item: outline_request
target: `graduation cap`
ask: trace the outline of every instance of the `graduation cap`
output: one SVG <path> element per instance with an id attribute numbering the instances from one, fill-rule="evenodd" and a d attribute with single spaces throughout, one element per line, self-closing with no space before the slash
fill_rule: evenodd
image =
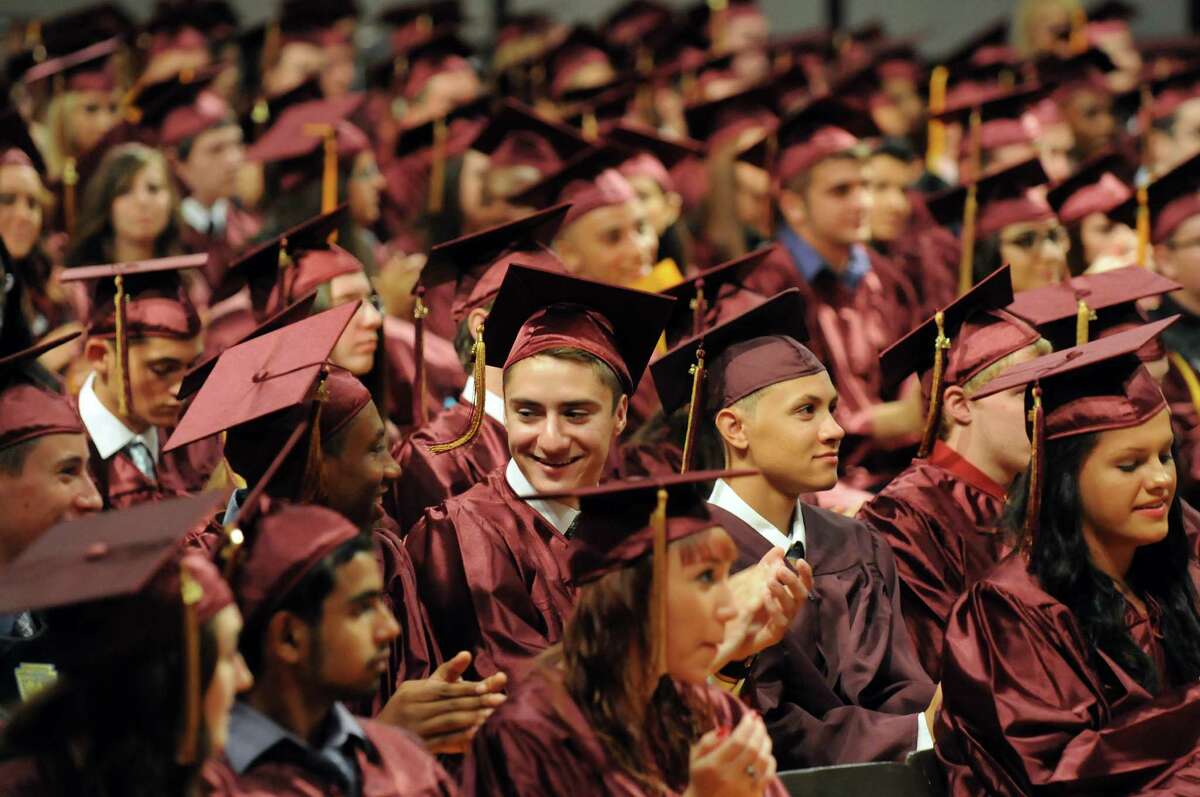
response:
<path id="1" fill-rule="evenodd" d="M 155 131 L 157 143 L 161 146 L 175 146 L 218 124 L 233 120 L 232 112 L 226 101 L 211 89 L 212 82 L 220 72 L 220 68 L 212 68 L 197 74 L 181 73 L 165 80 L 144 86 L 135 96 L 126 113 L 132 121 L 142 127 Z"/>
<path id="2" fill-rule="evenodd" d="M 719 148 L 724 144 L 737 139 L 743 131 L 754 128 L 773 128 L 778 122 L 777 96 L 769 84 L 759 84 L 735 95 L 690 106 L 684 110 L 689 136 L 705 142 L 709 151 Z"/>
<path id="3" fill-rule="evenodd" d="M 704 152 L 703 143 L 690 138 L 665 138 L 652 128 L 646 125 L 627 123 L 618 123 L 605 129 L 604 138 L 606 142 L 635 155 L 645 153 L 651 155 L 669 170 L 679 163 L 691 157 L 703 157 Z"/>
<path id="4" fill-rule="evenodd" d="M 393 50 L 400 51 L 426 40 L 437 30 L 451 29 L 461 24 L 465 19 L 458 0 L 428 0 L 421 2 L 399 4 L 383 9 L 379 15 L 380 21 L 395 28 L 389 37 Z"/>
<path id="5" fill-rule="evenodd" d="M 562 98 L 563 94 L 574 87 L 573 82 L 585 68 L 594 65 L 608 66 L 608 71 L 599 73 L 603 75 L 603 82 L 609 82 L 615 73 L 616 55 L 606 40 L 592 29 L 581 26 L 575 26 L 562 41 L 545 54 L 545 62 L 551 78 L 548 88 L 551 97 L 557 99 Z"/>
<path id="6" fill-rule="evenodd" d="M 814 100 L 806 106 L 783 120 L 775 131 L 762 141 L 743 152 L 738 159 L 771 171 L 779 184 L 784 184 L 825 158 L 854 149 L 865 138 L 877 136 L 879 132 L 868 114 L 832 97 L 823 97 Z"/>
<path id="7" fill-rule="evenodd" d="M 212 13 L 204 4 L 183 0 L 158 0 L 150 19 L 142 26 L 138 41 L 139 46 L 151 56 L 174 50 L 201 50 L 207 53 L 209 46 L 208 38 L 210 24 L 215 21 L 229 33 L 228 24 L 223 25 L 212 17 Z M 226 6 L 225 12 L 232 13 L 232 9 Z"/>
<path id="8" fill-rule="evenodd" d="M 133 20 L 123 8 L 113 3 L 93 3 L 43 21 L 28 39 L 33 46 L 36 61 L 40 63 L 64 55 L 77 52 L 102 41 L 114 38 L 129 40 L 136 28 Z"/>
<path id="9" fill-rule="evenodd" d="M 558 169 L 565 160 L 589 148 L 590 144 L 574 129 L 567 125 L 548 119 L 529 107 L 510 98 L 505 100 L 471 144 L 471 148 L 490 156 L 490 165 L 496 169 L 519 165 L 530 165 L 543 175 Z"/>
<path id="10" fill-rule="evenodd" d="M 279 31 L 285 41 L 306 41 L 320 46 L 349 40 L 350 30 L 344 23 L 356 21 L 361 13 L 356 2 L 329 3 L 324 0 L 283 0 L 278 17 Z"/>
<path id="11" fill-rule="evenodd" d="M 1134 303 L 1141 299 L 1165 294 L 1181 288 L 1178 283 L 1135 265 L 1100 273 L 1077 275 L 1066 282 L 1018 293 L 1008 307 L 1008 311 L 1037 327 L 1056 350 L 1083 344 L 1106 335 L 1111 330 L 1142 321 Z"/>
<path id="12" fill-rule="evenodd" d="M 623 154 L 612 147 L 599 147 L 584 151 L 570 160 L 562 167 L 510 199 L 515 204 L 541 208 L 557 203 L 572 203 L 562 224 L 565 228 L 586 214 L 598 208 L 636 200 L 636 195 L 629 183 L 616 169 L 624 159 Z"/>
<path id="13" fill-rule="evenodd" d="M 759 390 L 778 383 L 823 372 L 826 367 L 802 343 L 808 339 L 804 301 L 798 289 L 793 288 L 780 293 L 737 316 L 678 344 L 650 366 L 665 413 L 669 414 L 690 403 L 683 457 L 683 471 L 690 469 L 697 420 L 708 413 L 727 407 Z"/>
<path id="14" fill-rule="evenodd" d="M 1057 85 L 1060 89 L 1069 91 L 1081 87 L 1088 87 L 1107 93 L 1109 89 L 1104 77 L 1117 68 L 1107 54 L 1099 48 L 1090 48 L 1064 59 L 1057 56 L 1047 56 L 1035 62 L 1034 70 L 1040 82 L 1051 82 Z"/>
<path id="15" fill-rule="evenodd" d="M 669 36 L 674 20 L 674 11 L 669 7 L 654 0 L 628 0 L 609 14 L 600 27 L 609 43 L 617 47 L 639 50 L 653 45 L 655 39 L 661 39 L 665 34 Z"/>
<path id="16" fill-rule="evenodd" d="M 1124 156 L 1116 152 L 1105 152 L 1091 159 L 1080 167 L 1070 176 L 1053 187 L 1047 194 L 1047 200 L 1063 225 L 1069 225 L 1079 222 L 1092 213 L 1108 213 L 1131 197 L 1134 191 L 1128 186 L 1133 176 L 1134 168 Z"/>
<path id="17" fill-rule="evenodd" d="M 51 79 L 55 93 L 79 91 L 89 91 L 110 92 L 116 89 L 116 78 L 110 62 L 113 55 L 121 49 L 121 41 L 117 38 L 111 38 L 90 45 L 80 50 L 55 58 L 43 61 L 25 72 L 22 79 L 27 86 Z"/>
<path id="18" fill-rule="evenodd" d="M 570 109 L 563 118 L 566 123 L 579 129 L 586 140 L 595 141 L 600 138 L 602 129 L 612 123 L 618 122 L 630 114 L 632 104 L 636 102 L 638 90 L 645 85 L 632 82 L 627 76 L 620 76 L 611 82 L 594 87 L 569 91 L 563 95 L 562 102 Z"/>
<path id="19" fill-rule="evenodd" d="M 32 166 L 41 176 L 46 174 L 45 162 L 38 148 L 30 136 L 27 125 L 14 107 L 0 113 L 0 165 L 21 164 Z"/>
<path id="20" fill-rule="evenodd" d="M 880 355 L 880 366 L 885 386 L 895 386 L 911 374 L 930 374 L 928 405 L 918 455 L 925 458 L 931 451 L 940 419 L 945 387 L 964 385 L 981 372 L 1004 358 L 1036 343 L 1040 337 L 1038 331 L 1005 310 L 1013 298 L 1010 270 L 1006 265 L 991 274 L 967 292 L 891 346 Z"/>
<path id="21" fill-rule="evenodd" d="M 1110 218 L 1137 227 L 1139 235 L 1148 230 L 1148 240 L 1156 245 L 1167 241 L 1179 226 L 1190 217 L 1200 213 L 1200 192 L 1197 179 L 1200 174 L 1200 155 L 1195 155 L 1149 184 L 1145 189 L 1145 202 L 1141 202 L 1136 194 L 1111 211 Z"/>
<path id="22" fill-rule="evenodd" d="M 60 393 L 46 389 L 40 374 L 34 373 L 37 358 L 44 353 L 76 339 L 82 333 L 74 332 L 19 351 L 0 356 L 0 451 L 39 437 L 56 434 L 84 434 L 86 431 L 72 402 Z"/>
<path id="23" fill-rule="evenodd" d="M 419 125 L 403 129 L 397 138 L 394 153 L 399 157 L 405 157 L 434 147 L 440 143 L 444 147 L 446 143 L 445 138 L 448 127 L 455 122 L 466 120 L 481 120 L 488 116 L 492 99 L 484 96 L 457 106 L 445 115 Z"/>
<path id="24" fill-rule="evenodd" d="M 474 48 L 459 36 L 454 26 L 445 26 L 434 30 L 430 36 L 396 53 L 396 75 L 403 75 L 400 92 L 407 101 L 418 97 L 433 77 L 447 71 L 472 68 L 468 60 L 475 54 Z"/>
<path id="25" fill-rule="evenodd" d="M 745 280 L 761 263 L 777 249 L 777 245 L 770 245 L 717 265 L 685 279 L 681 283 L 659 292 L 677 300 L 666 326 L 665 334 L 667 347 L 673 347 L 683 340 L 696 335 L 761 303 L 767 298 L 744 287 Z"/>
<path id="26" fill-rule="evenodd" d="M 1041 498 L 1046 469 L 1050 466 L 1044 451 L 1045 441 L 1137 426 L 1150 420 L 1168 407 L 1163 394 L 1136 354 L 1180 317 L 1176 315 L 1082 345 L 1053 353 L 1013 367 L 987 384 L 975 397 L 981 398 L 1026 385 L 1026 404 L 1030 407 L 1031 445 L 1025 525 L 1026 533 L 1030 539 L 1037 533 L 1041 512 Z"/>
<path id="27" fill-rule="evenodd" d="M 202 329 L 200 319 L 177 273 L 182 269 L 203 267 L 209 257 L 204 253 L 111 264 L 70 268 L 59 275 L 60 282 L 95 281 L 87 325 L 87 336 L 114 340 L 119 415 L 125 416 L 132 405 L 128 355 L 130 338 L 161 337 L 187 341 L 199 335 Z"/>

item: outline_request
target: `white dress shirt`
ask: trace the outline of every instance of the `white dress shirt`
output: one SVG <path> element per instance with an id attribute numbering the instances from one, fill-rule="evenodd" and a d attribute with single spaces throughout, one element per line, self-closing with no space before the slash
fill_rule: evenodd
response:
<path id="1" fill-rule="evenodd" d="M 556 530 L 560 533 L 565 534 L 578 514 L 579 510 L 559 501 L 538 499 L 525 499 L 527 504 L 536 511 Z M 514 460 L 510 459 L 505 474 L 507 482 L 519 497 L 531 495 L 537 492 L 520 469 Z"/>
<path id="2" fill-rule="evenodd" d="M 145 446 L 155 464 L 159 463 L 159 442 L 156 428 L 152 426 L 143 433 L 139 434 L 132 431 L 105 407 L 96 394 L 94 388 L 96 374 L 93 372 L 88 375 L 79 393 L 78 402 L 79 413 L 90 438 L 101 458 L 107 460 L 133 442 L 140 442 Z"/>
<path id="3" fill-rule="evenodd" d="M 204 234 L 219 235 L 224 231 L 227 221 L 230 202 L 225 198 L 220 198 L 210 207 L 206 207 L 193 197 L 187 197 L 180 202 L 180 214 L 186 223 L 196 231 Z"/>
<path id="4" fill-rule="evenodd" d="M 502 397 L 490 391 L 485 389 L 484 413 L 489 417 L 498 422 L 501 426 L 505 426 L 504 402 Z M 462 401 L 473 405 L 475 398 L 475 385 L 473 375 L 469 375 L 461 395 Z"/>

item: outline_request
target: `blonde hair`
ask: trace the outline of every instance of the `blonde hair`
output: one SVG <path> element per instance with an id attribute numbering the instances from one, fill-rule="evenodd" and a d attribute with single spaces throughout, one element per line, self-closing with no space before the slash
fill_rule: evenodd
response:
<path id="1" fill-rule="evenodd" d="M 1082 7 L 1080 0 L 1018 0 L 1013 16 L 1013 23 L 1010 33 L 1011 44 L 1023 58 L 1031 55 L 1032 44 L 1029 34 L 1029 27 L 1036 13 L 1051 8 L 1062 8 L 1072 15 L 1078 14 Z"/>
<path id="2" fill-rule="evenodd" d="M 965 396 L 969 399 L 991 381 L 1013 365 L 1018 356 L 1031 352 L 1037 357 L 1044 356 L 1051 353 L 1053 349 L 1049 341 L 1044 338 L 1038 338 L 1035 342 L 1003 357 L 985 368 L 970 378 L 960 386 Z M 938 438 L 943 440 L 947 439 L 955 423 L 943 409 L 940 421 Z"/>

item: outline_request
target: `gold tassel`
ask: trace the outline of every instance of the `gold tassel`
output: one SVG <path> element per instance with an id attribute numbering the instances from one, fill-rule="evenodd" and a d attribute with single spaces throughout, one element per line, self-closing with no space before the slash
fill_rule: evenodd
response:
<path id="1" fill-rule="evenodd" d="M 1190 400 L 1195 410 L 1200 414 L 1200 379 L 1185 357 L 1177 351 L 1170 351 L 1168 355 L 1169 360 L 1179 373 L 1188 392 Z"/>
<path id="2" fill-rule="evenodd" d="M 970 290 L 973 284 L 973 260 L 975 240 L 975 224 L 977 212 L 977 186 L 973 183 L 967 187 L 967 196 L 964 209 L 964 220 L 961 235 L 960 268 L 959 266 L 958 296 L 962 296 Z"/>
<path id="3" fill-rule="evenodd" d="M 198 738 L 201 721 L 201 699 L 200 646 L 197 607 L 204 595 L 203 589 L 182 563 L 180 567 L 181 584 L 180 588 L 183 607 L 184 709 L 182 735 L 177 754 L 178 764 L 185 766 L 196 763 L 198 756 Z"/>
<path id="4" fill-rule="evenodd" d="M 473 369 L 474 389 L 473 406 L 469 426 L 464 433 L 452 441 L 429 445 L 428 450 L 434 454 L 442 454 L 464 446 L 472 442 L 477 435 L 482 423 L 486 398 L 486 353 L 483 334 L 484 325 L 480 324 L 477 331 L 477 336 L 473 349 Z"/>
<path id="5" fill-rule="evenodd" d="M 324 156 L 322 182 L 321 213 L 325 214 L 334 210 L 338 203 L 338 160 L 336 135 L 333 126 L 328 126 L 323 137 Z"/>
<path id="6" fill-rule="evenodd" d="M 1145 183 L 1137 188 L 1136 237 L 1136 264 L 1143 268 L 1147 266 L 1147 259 L 1150 237 L 1150 212 L 1148 202 L 1148 191 Z"/>
<path id="7" fill-rule="evenodd" d="M 245 534 L 238 525 L 231 525 L 225 529 L 225 544 L 222 549 L 221 556 L 224 560 L 223 577 L 229 583 L 233 583 L 234 573 L 238 556 L 245 541 Z"/>
<path id="8" fill-rule="evenodd" d="M 446 141 L 448 132 L 445 117 L 438 117 L 433 122 L 433 140 L 431 152 L 431 165 L 428 204 L 428 212 L 437 214 L 442 211 L 444 202 L 446 155 Z"/>
<path id="9" fill-rule="evenodd" d="M 581 125 L 582 136 L 588 141 L 593 143 L 597 141 L 599 137 L 599 126 L 595 111 L 585 111 L 582 116 Z"/>
<path id="10" fill-rule="evenodd" d="M 696 361 L 690 368 L 690 373 L 693 377 L 690 403 L 688 413 L 681 467 L 681 474 L 689 472 L 694 446 L 694 442 L 697 429 L 697 415 L 700 410 L 701 398 L 701 387 L 705 374 L 705 350 L 701 346 L 696 352 Z"/>
<path id="11" fill-rule="evenodd" d="M 324 373 L 317 387 L 310 429 L 310 439 L 299 501 L 303 503 L 315 503 L 320 496 L 321 492 L 321 479 L 320 475 L 323 453 L 321 442 L 321 427 L 320 423 L 323 405 L 328 398 L 328 390 Z"/>
<path id="12" fill-rule="evenodd" d="M 73 233 L 77 214 L 77 186 L 79 178 L 75 157 L 67 157 L 64 163 L 62 179 L 64 188 L 63 208 L 65 228 L 68 234 Z"/>
<path id="13" fill-rule="evenodd" d="M 668 493 L 666 489 L 660 487 L 657 493 L 657 503 L 650 520 L 654 536 L 653 549 L 651 600 L 651 649 L 650 653 L 652 686 L 667 672 L 667 598 L 669 571 L 669 564 L 667 548 L 667 509 Z"/>
<path id="14" fill-rule="evenodd" d="M 114 369 L 117 386 L 118 411 L 123 419 L 128 417 L 132 402 L 131 389 L 129 383 L 128 344 L 125 326 L 126 297 L 123 276 L 118 274 L 114 279 L 116 291 L 114 299 L 115 364 Z"/>
<path id="15" fill-rule="evenodd" d="M 1030 542 L 1037 529 L 1041 498 L 1041 488 L 1042 448 L 1044 433 L 1043 413 L 1040 386 L 1036 385 L 1032 388 L 1033 406 L 1028 415 L 1031 426 L 1030 473 L 1029 479 L 1025 522 L 1026 542 Z"/>
<path id="16" fill-rule="evenodd" d="M 696 294 L 689 304 L 693 314 L 693 327 L 692 332 L 693 336 L 701 334 L 704 330 L 705 317 L 707 310 L 707 305 L 704 293 L 704 278 L 698 278 L 696 284 Z"/>
<path id="17" fill-rule="evenodd" d="M 1088 305 L 1084 299 L 1079 299 L 1077 307 L 1075 346 L 1080 346 L 1086 344 L 1089 340 L 1089 325 L 1091 321 L 1097 320 L 1097 315 Z"/>
<path id="18" fill-rule="evenodd" d="M 922 433 L 921 443 L 918 452 L 918 457 L 927 457 L 931 451 L 940 418 L 946 352 L 951 348 L 951 340 L 945 335 L 944 324 L 944 313 L 939 310 L 934 317 L 937 333 L 934 345 L 934 362 L 929 405 Z"/>
<path id="19" fill-rule="evenodd" d="M 424 404 L 425 394 L 424 320 L 429 313 L 429 307 L 423 302 L 424 286 L 418 285 L 416 291 L 413 311 L 414 329 L 414 344 L 415 356 L 412 403 L 413 423 L 414 429 L 423 425 L 426 420 Z"/>
<path id="20" fill-rule="evenodd" d="M 935 171 L 940 160 L 944 157 L 946 148 L 945 127 L 942 121 L 930 118 L 927 125 L 927 141 L 926 166 L 929 171 Z M 949 72 L 945 66 L 938 66 L 931 70 L 929 92 L 929 114 L 933 116 L 944 111 Z"/>

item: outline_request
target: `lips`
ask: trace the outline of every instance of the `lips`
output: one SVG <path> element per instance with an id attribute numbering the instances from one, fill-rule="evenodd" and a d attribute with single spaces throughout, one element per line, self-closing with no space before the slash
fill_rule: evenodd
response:
<path id="1" fill-rule="evenodd" d="M 563 469 L 575 464 L 584 459 L 584 455 L 581 454 L 560 462 L 549 461 L 535 455 L 530 455 L 530 458 L 545 469 L 556 470 Z"/>
<path id="2" fill-rule="evenodd" d="M 1134 507 L 1134 511 L 1154 519 L 1160 519 L 1166 515 L 1167 505 L 1165 499 L 1141 504 Z"/>

